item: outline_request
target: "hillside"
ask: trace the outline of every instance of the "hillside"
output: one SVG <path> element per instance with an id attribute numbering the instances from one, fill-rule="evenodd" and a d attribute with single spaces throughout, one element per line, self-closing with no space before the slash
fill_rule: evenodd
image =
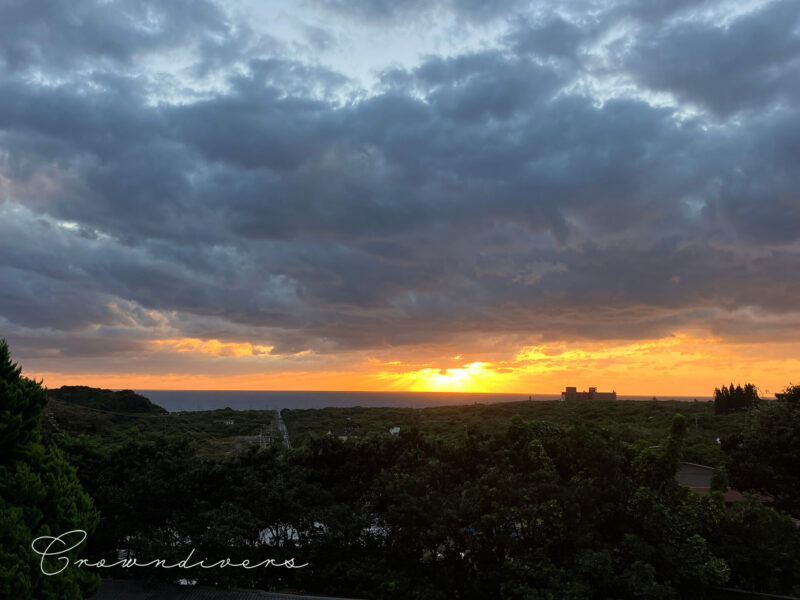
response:
<path id="1" fill-rule="evenodd" d="M 153 403 L 149 399 L 130 390 L 115 391 L 85 386 L 62 386 L 61 388 L 47 391 L 49 398 L 66 403 L 79 405 L 88 408 L 107 411 L 131 413 L 148 413 L 159 414 L 168 413 L 165 409 Z"/>
<path id="2" fill-rule="evenodd" d="M 103 453 L 111 452 L 135 440 L 142 443 L 147 441 L 161 443 L 171 440 L 185 440 L 195 445 L 199 456 L 220 459 L 251 447 L 280 442 L 282 438 L 277 430 L 275 411 L 234 411 L 229 408 L 215 410 L 170 413 L 139 395 L 152 409 L 148 412 L 122 409 L 128 406 L 144 408 L 143 403 L 128 404 L 125 394 L 119 402 L 103 405 L 115 408 L 98 408 L 83 405 L 87 400 L 102 401 L 103 394 L 73 394 L 75 401 L 68 395 L 66 401 L 60 398 L 59 389 L 56 394 L 51 394 L 42 414 L 42 435 L 47 443 L 56 443 L 69 453 L 79 452 L 84 443 Z M 93 390 L 105 393 L 109 390 Z"/>

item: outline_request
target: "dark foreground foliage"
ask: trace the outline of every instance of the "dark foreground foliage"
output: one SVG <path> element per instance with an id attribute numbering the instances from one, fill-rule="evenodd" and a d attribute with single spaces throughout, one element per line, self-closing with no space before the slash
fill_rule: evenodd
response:
<path id="1" fill-rule="evenodd" d="M 238 455 L 226 461 L 200 461 L 189 442 L 172 439 L 130 443 L 107 455 L 101 448 L 74 444 L 68 449 L 102 514 L 102 522 L 82 556 L 113 558 L 121 547 L 138 557 L 180 560 L 194 547 L 194 558 L 252 560 L 293 558 L 310 566 L 292 571 L 285 569 L 191 571 L 191 576 L 206 584 L 298 589 L 365 598 L 702 598 L 710 586 L 723 585 L 783 593 L 800 592 L 800 534 L 789 517 L 753 501 L 726 508 L 720 493 L 698 496 L 674 481 L 687 424 L 679 415 L 659 448 L 621 441 L 602 429 L 590 426 L 562 426 L 513 418 L 504 432 L 491 436 L 470 435 L 446 442 L 409 430 L 397 436 L 377 435 L 346 442 L 328 436 L 291 450 L 275 446 Z M 187 574 L 144 569 L 134 575 L 176 579 Z"/>
<path id="2" fill-rule="evenodd" d="M 731 459 L 730 480 L 732 486 L 745 490 L 753 490 L 774 497 L 776 506 L 800 519 L 800 386 L 789 386 L 781 393 L 776 394 L 776 400 L 762 403 L 754 410 L 750 411 L 742 432 L 725 440 L 723 447 Z"/>
<path id="3" fill-rule="evenodd" d="M 100 582 L 97 575 L 71 568 L 57 576 L 47 577 L 40 568 L 39 557 L 30 549 L 34 538 L 80 529 L 92 532 L 99 517 L 88 495 L 82 490 L 74 469 L 67 461 L 59 448 L 42 444 L 40 428 L 41 412 L 47 400 L 44 389 L 39 383 L 22 376 L 20 367 L 12 361 L 6 341 L 0 339 L 0 597 L 18 600 L 77 600 L 95 592 Z M 56 571 L 59 564 L 53 560 L 45 566 Z M 74 560 L 78 550 L 69 553 L 69 557 Z"/>

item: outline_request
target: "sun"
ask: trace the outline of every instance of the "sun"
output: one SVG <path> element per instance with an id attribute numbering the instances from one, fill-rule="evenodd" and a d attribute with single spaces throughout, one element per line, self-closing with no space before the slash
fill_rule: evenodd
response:
<path id="1" fill-rule="evenodd" d="M 488 363 L 478 362 L 472 362 L 461 367 L 440 369 L 428 368 L 403 374 L 401 387 L 410 391 L 455 392 L 482 392 L 491 389 L 491 381 L 494 375 L 492 371 L 486 368 Z"/>

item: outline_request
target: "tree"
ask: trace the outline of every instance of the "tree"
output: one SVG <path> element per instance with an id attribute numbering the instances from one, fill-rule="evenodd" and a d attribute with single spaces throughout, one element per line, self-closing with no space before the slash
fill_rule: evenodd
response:
<path id="1" fill-rule="evenodd" d="M 68 463 L 59 449 L 42 444 L 40 426 L 41 411 L 46 403 L 46 394 L 40 383 L 22 376 L 20 367 L 12 361 L 7 343 L 4 339 L 0 341 L 0 597 L 17 599 L 58 600 L 78 599 L 92 595 L 99 585 L 99 576 L 71 566 L 57 575 L 47 576 L 41 571 L 40 556 L 31 549 L 32 540 L 41 536 L 57 536 L 79 528 L 90 534 L 98 522 L 98 515 L 88 495 L 82 490 L 74 468 Z M 77 553 L 77 549 L 67 554 L 72 565 Z M 60 568 L 60 563 L 50 563 L 53 573 Z"/>
<path id="2" fill-rule="evenodd" d="M 736 502 L 725 510 L 720 519 L 710 527 L 708 538 L 715 552 L 730 565 L 732 576 L 728 586 L 748 590 L 797 596 L 800 591 L 800 530 L 789 516 L 762 504 L 750 495 L 745 502 Z"/>
<path id="3" fill-rule="evenodd" d="M 777 400 L 763 403 L 758 410 L 752 412 L 743 433 L 726 439 L 723 443 L 723 449 L 731 456 L 730 477 L 731 485 L 737 489 L 758 491 L 774 496 L 777 507 L 790 512 L 795 516 L 800 516 L 800 386 L 790 386 L 783 392 L 776 395 Z"/>
<path id="4" fill-rule="evenodd" d="M 789 406 L 796 407 L 800 406 L 800 385 L 790 385 L 782 392 L 775 394 L 776 399 L 784 403 Z"/>
<path id="5" fill-rule="evenodd" d="M 745 411 L 757 406 L 760 400 L 755 386 L 749 383 L 745 384 L 744 389 L 740 384 L 735 387 L 732 382 L 729 387 L 724 386 L 715 389 L 715 396 L 714 405 L 716 414 L 727 414 L 732 412 Z"/>

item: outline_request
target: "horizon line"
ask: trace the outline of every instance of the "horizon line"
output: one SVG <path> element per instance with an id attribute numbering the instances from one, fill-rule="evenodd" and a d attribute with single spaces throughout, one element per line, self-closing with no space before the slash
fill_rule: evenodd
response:
<path id="1" fill-rule="evenodd" d="M 535 398 L 537 396 L 560 396 L 562 392 L 485 392 L 463 391 L 387 390 L 329 390 L 307 389 L 302 390 L 292 389 L 189 389 L 164 388 L 105 388 L 114 391 L 155 392 L 230 392 L 253 393 L 335 393 L 358 394 L 419 394 L 460 395 L 527 396 Z M 670 397 L 685 398 L 713 398 L 713 394 L 641 394 L 616 392 L 618 397 L 659 397 L 666 398 Z M 64 387 L 80 387 L 78 386 L 60 386 Z"/>

